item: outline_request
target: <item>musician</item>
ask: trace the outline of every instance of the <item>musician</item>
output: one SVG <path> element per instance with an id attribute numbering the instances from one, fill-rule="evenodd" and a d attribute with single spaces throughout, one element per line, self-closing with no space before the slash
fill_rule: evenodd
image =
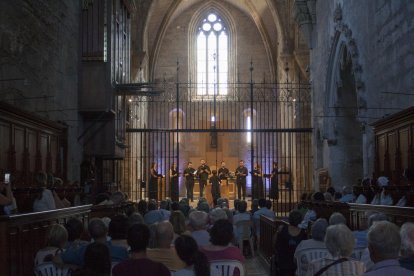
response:
<path id="1" fill-rule="evenodd" d="M 263 187 L 263 175 L 262 170 L 260 164 L 256 163 L 254 165 L 254 169 L 252 173 L 253 177 L 253 187 L 252 198 L 255 199 L 259 199 L 264 198 Z"/>
<path id="2" fill-rule="evenodd" d="M 279 173 L 278 162 L 273 162 L 273 166 L 270 178 L 271 179 L 270 198 L 273 199 L 278 200 L 279 193 L 278 182 L 278 175 Z"/>
<path id="3" fill-rule="evenodd" d="M 246 192 L 246 177 L 248 173 L 248 171 L 246 167 L 244 166 L 244 162 L 245 161 L 241 160 L 239 161 L 239 165 L 235 171 L 236 178 L 236 182 L 238 194 L 238 199 L 241 199 L 243 195 L 243 200 L 245 200 Z"/>
<path id="4" fill-rule="evenodd" d="M 150 171 L 149 188 L 148 195 L 149 199 L 153 199 L 158 200 L 158 180 L 163 176 L 157 173 L 157 164 L 156 162 L 152 162 L 150 167 Z"/>
<path id="5" fill-rule="evenodd" d="M 212 175 L 209 180 L 209 181 L 212 185 L 211 189 L 212 199 L 213 197 L 213 202 L 217 202 L 217 199 L 221 197 L 220 190 L 221 179 L 217 176 L 217 172 L 216 170 L 212 170 Z"/>
<path id="6" fill-rule="evenodd" d="M 185 182 L 187 194 L 187 199 L 192 201 L 193 203 L 193 196 L 194 182 L 195 170 L 192 166 L 192 162 L 188 162 L 187 164 L 187 168 L 184 171 Z"/>
<path id="7" fill-rule="evenodd" d="M 169 173 L 171 186 L 170 190 L 171 196 L 171 200 L 177 202 L 179 201 L 179 194 L 178 175 L 179 175 L 176 163 L 173 163 L 170 168 L 170 169 Z"/>
<path id="8" fill-rule="evenodd" d="M 228 182 L 229 172 L 228 168 L 225 167 L 225 163 L 223 160 L 221 163 L 221 166 L 218 171 L 218 176 L 222 183 L 224 181 L 228 186 Z"/>
<path id="9" fill-rule="evenodd" d="M 203 197 L 203 193 L 204 187 L 207 183 L 208 177 L 210 173 L 210 169 L 208 165 L 206 163 L 204 159 L 201 159 L 200 162 L 202 164 L 198 167 L 197 171 L 197 175 L 199 178 L 200 196 L 200 198 Z"/>

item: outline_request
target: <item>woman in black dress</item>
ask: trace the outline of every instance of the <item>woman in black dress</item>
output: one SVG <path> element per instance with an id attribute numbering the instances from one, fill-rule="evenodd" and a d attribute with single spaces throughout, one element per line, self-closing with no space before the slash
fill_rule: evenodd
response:
<path id="1" fill-rule="evenodd" d="M 271 174 L 271 183 L 270 198 L 273 199 L 278 200 L 279 195 L 278 178 L 279 170 L 278 166 L 278 162 L 273 162 L 273 166 Z"/>
<path id="2" fill-rule="evenodd" d="M 253 199 L 257 199 L 264 198 L 263 187 L 263 176 L 261 166 L 257 163 L 256 162 L 254 167 L 253 174 Z"/>
<path id="3" fill-rule="evenodd" d="M 170 179 L 171 187 L 170 185 L 171 192 L 171 200 L 174 202 L 178 202 L 179 200 L 179 195 L 178 176 L 179 175 L 178 172 L 177 165 L 174 163 L 173 163 L 170 168 L 170 173 L 169 171 Z"/>
<path id="4" fill-rule="evenodd" d="M 157 171 L 157 164 L 156 162 L 152 162 L 151 164 L 150 171 L 149 190 L 149 191 L 148 195 L 149 199 L 153 199 L 158 200 L 158 183 L 159 175 Z"/>

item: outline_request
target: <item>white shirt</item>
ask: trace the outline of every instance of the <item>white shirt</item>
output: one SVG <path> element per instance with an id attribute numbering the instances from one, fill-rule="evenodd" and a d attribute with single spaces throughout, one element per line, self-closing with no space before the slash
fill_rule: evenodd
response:
<path id="1" fill-rule="evenodd" d="M 40 200 L 36 198 L 33 204 L 33 211 L 36 212 L 52 210 L 56 209 L 56 207 L 52 192 L 50 190 L 46 189 L 44 189 L 42 193 L 42 197 Z"/>

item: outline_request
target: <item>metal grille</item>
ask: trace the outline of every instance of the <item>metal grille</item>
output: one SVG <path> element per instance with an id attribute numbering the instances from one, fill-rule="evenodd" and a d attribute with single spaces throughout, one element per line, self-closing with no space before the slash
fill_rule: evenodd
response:
<path id="1" fill-rule="evenodd" d="M 169 166 L 174 162 L 178 163 L 179 170 L 183 171 L 186 162 L 190 160 L 196 161 L 201 158 L 206 159 L 210 167 L 219 167 L 222 160 L 227 161 L 230 171 L 235 171 L 239 159 L 243 159 L 250 172 L 255 162 L 260 163 L 265 174 L 270 174 L 273 161 L 278 161 L 280 170 L 278 210 L 287 211 L 291 209 L 302 193 L 310 191 L 312 174 L 310 89 L 308 84 L 298 83 L 245 83 L 227 84 L 228 96 L 198 96 L 196 84 L 166 82 L 155 86 L 155 90 L 161 92 L 152 96 L 134 96 L 129 101 L 129 125 L 127 129 L 127 152 L 125 160 L 117 161 L 114 167 L 123 189 L 131 195 L 134 200 L 146 197 L 145 192 L 141 193 L 141 183 L 148 183 L 150 162 L 158 162 L 158 171 L 165 176 L 165 187 L 162 191 L 163 196 L 169 197 Z M 265 196 L 269 195 L 270 179 L 265 178 Z M 184 180 L 180 178 L 180 196 L 185 194 Z M 251 175 L 247 181 L 248 195 L 251 189 Z M 249 134 L 251 138 L 250 143 L 246 140 Z M 223 85 L 217 83 L 215 89 Z M 250 130 L 248 121 L 250 115 Z"/>

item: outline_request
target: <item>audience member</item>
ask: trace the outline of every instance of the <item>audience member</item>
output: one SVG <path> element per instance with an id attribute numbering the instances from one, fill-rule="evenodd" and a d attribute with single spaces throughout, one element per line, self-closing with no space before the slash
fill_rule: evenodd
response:
<path id="1" fill-rule="evenodd" d="M 393 205 L 393 200 L 391 196 L 387 192 L 384 187 L 386 187 L 389 185 L 389 181 L 387 177 L 383 176 L 380 176 L 377 180 L 377 187 L 380 189 L 376 189 L 376 192 L 374 197 L 371 202 L 371 204 L 378 205 Z"/>
<path id="2" fill-rule="evenodd" d="M 147 248 L 147 257 L 155 262 L 159 262 L 165 265 L 169 270 L 176 271 L 180 270 L 186 266 L 180 259 L 177 254 L 174 247 L 171 246 L 173 241 L 174 233 L 172 224 L 168 221 L 163 221 L 157 224 L 156 233 L 156 248 Z"/>
<path id="3" fill-rule="evenodd" d="M 0 215 L 9 215 L 15 213 L 17 213 L 17 207 L 15 198 L 14 198 L 11 186 L 11 183 L 0 182 Z"/>
<path id="4" fill-rule="evenodd" d="M 281 275 L 294 276 L 296 269 L 296 265 L 294 261 L 294 254 L 297 247 L 300 242 L 306 239 L 306 234 L 303 230 L 298 227 L 298 225 L 302 220 L 302 214 L 298 210 L 294 210 L 289 213 L 289 225 L 281 225 L 278 229 L 275 235 L 274 239 L 275 259 Z"/>
<path id="5" fill-rule="evenodd" d="M 398 227 L 393 223 L 386 221 L 381 221 L 373 224 L 368 231 L 368 246 L 371 259 L 375 264 L 363 275 L 370 276 L 387 276 L 394 275 L 403 276 L 414 275 L 414 272 L 401 267 L 398 261 L 398 258 L 401 245 L 401 239 Z"/>
<path id="6" fill-rule="evenodd" d="M 73 276 L 111 276 L 111 265 L 112 267 L 110 253 L 108 247 L 101 243 L 95 242 L 88 245 L 85 252 L 84 259 L 84 263 L 83 267 L 79 271 L 75 271 L 70 274 Z"/>
<path id="7" fill-rule="evenodd" d="M 56 206 L 53 194 L 50 190 L 46 188 L 47 186 L 47 174 L 44 172 L 38 172 L 35 178 L 35 181 L 37 186 L 40 190 L 39 191 L 36 195 L 36 197 L 33 204 L 33 211 L 36 212 L 51 210 L 57 209 L 56 208 Z"/>
<path id="8" fill-rule="evenodd" d="M 210 208 L 208 202 L 201 202 L 201 203 L 199 202 L 198 206 L 197 204 L 197 209 L 198 211 L 202 211 L 208 214 L 210 212 Z"/>
<path id="9" fill-rule="evenodd" d="M 66 198 L 62 179 L 58 178 L 54 178 L 53 190 L 52 192 L 55 202 L 56 208 L 58 209 L 63 208 L 67 208 L 71 206 L 71 205 L 70 201 Z"/>
<path id="10" fill-rule="evenodd" d="M 401 240 L 401 256 L 402 256 L 399 261 L 401 266 L 412 271 L 414 271 L 414 223 L 410 222 L 405 222 L 402 226 L 400 230 Z"/>
<path id="11" fill-rule="evenodd" d="M 257 199 L 253 199 L 252 201 L 251 208 L 250 212 L 252 216 L 253 216 L 255 212 L 259 210 L 259 200 Z"/>
<path id="12" fill-rule="evenodd" d="M 135 212 L 131 214 L 128 218 L 128 228 L 135 224 L 143 224 L 144 222 L 144 220 L 141 214 L 137 212 Z"/>
<path id="13" fill-rule="evenodd" d="M 272 218 L 276 218 L 275 213 L 266 206 L 266 200 L 262 198 L 263 199 L 259 199 L 259 205 L 260 209 L 254 213 L 253 217 L 252 215 L 254 225 L 255 225 L 256 236 L 259 237 L 260 235 L 260 216 L 262 215 L 266 217 Z"/>
<path id="14" fill-rule="evenodd" d="M 324 195 L 325 201 L 334 201 L 334 199 L 332 195 L 331 194 L 331 193 L 326 192 L 322 195 Z"/>
<path id="15" fill-rule="evenodd" d="M 115 215 L 111 220 L 109 224 L 108 230 L 108 234 L 111 238 L 111 241 L 113 245 L 124 247 L 128 250 L 127 238 L 128 222 L 128 218 L 124 215 L 119 214 L 121 215 Z"/>
<path id="16" fill-rule="evenodd" d="M 140 200 L 138 203 L 137 207 L 137 211 L 141 214 L 142 217 L 144 217 L 148 210 L 147 211 L 148 206 L 147 202 L 144 200 Z"/>
<path id="17" fill-rule="evenodd" d="M 154 275 L 161 276 L 169 276 L 170 272 L 166 266 L 160 263 L 152 261 L 148 258 L 146 253 L 149 242 L 150 234 L 149 230 L 147 226 L 143 224 L 135 224 L 129 228 L 127 238 L 128 244 L 131 248 L 130 253 L 130 258 L 127 260 L 125 260 L 115 266 L 112 271 L 113 276 L 127 276 L 131 275 L 154 276 Z"/>
<path id="18" fill-rule="evenodd" d="M 159 210 L 163 218 L 162 220 L 169 220 L 171 213 L 169 210 L 169 202 L 167 200 L 163 200 L 160 202 L 160 206 Z"/>
<path id="19" fill-rule="evenodd" d="M 68 233 L 68 240 L 65 246 L 65 250 L 71 248 L 72 248 L 76 249 L 84 245 L 87 245 L 88 243 L 87 241 L 81 240 L 81 237 L 84 232 L 84 228 L 83 224 L 79 219 L 75 218 L 71 218 L 66 222 L 65 227 Z"/>
<path id="20" fill-rule="evenodd" d="M 201 250 L 206 256 L 209 261 L 222 260 L 235 260 L 239 261 L 244 264 L 245 259 L 240 250 L 240 249 L 232 245 L 231 242 L 233 239 L 233 227 L 231 223 L 226 219 L 221 219 L 216 221 L 211 229 L 210 234 L 210 240 L 211 244 L 200 248 Z M 239 275 L 239 271 L 235 271 L 235 275 L 238 276 Z"/>
<path id="21" fill-rule="evenodd" d="M 148 211 L 144 216 L 144 220 L 145 224 L 150 225 L 156 223 L 157 223 L 163 220 L 163 216 L 157 208 L 157 202 L 153 199 L 149 201 L 148 206 Z"/>
<path id="22" fill-rule="evenodd" d="M 210 276 L 210 266 L 207 258 L 198 248 L 196 241 L 191 237 L 186 235 L 182 235 L 176 239 L 175 244 L 175 248 L 179 257 L 186 265 L 186 267 L 178 271 L 170 273 L 173 276 Z"/>
<path id="23" fill-rule="evenodd" d="M 338 212 L 333 212 L 335 213 L 332 213 L 329 219 L 329 225 L 333 225 L 342 224 L 346 225 L 347 223 L 346 219 L 343 214 Z"/>
<path id="24" fill-rule="evenodd" d="M 192 229 L 191 235 L 194 239 L 199 247 L 204 246 L 210 244 L 210 234 L 207 232 L 208 214 L 202 211 L 193 211 L 189 216 L 189 222 Z"/>
<path id="25" fill-rule="evenodd" d="M 316 212 L 313 210 L 308 206 L 308 209 L 304 216 L 304 217 L 302 221 L 298 226 L 299 228 L 304 229 L 308 229 L 309 224 L 311 221 L 315 221 L 317 217 L 316 216 Z M 324 201 L 325 199 L 322 193 L 321 192 L 317 192 L 312 195 L 312 200 L 315 201 Z"/>
<path id="26" fill-rule="evenodd" d="M 348 186 L 344 186 L 342 190 L 342 196 L 339 200 L 340 202 L 349 203 L 354 201 L 355 199 L 354 197 L 352 188 Z"/>
<path id="27" fill-rule="evenodd" d="M 243 221 L 251 221 L 251 217 L 250 213 L 246 212 L 247 208 L 247 204 L 246 201 L 243 200 L 238 203 L 238 214 L 237 214 L 233 216 L 233 220 L 234 236 L 236 241 L 238 241 L 239 236 L 243 233 L 242 232 L 243 229 L 238 229 L 237 224 L 238 222 Z"/>
<path id="28" fill-rule="evenodd" d="M 307 275 L 308 267 L 310 262 L 314 260 L 326 257 L 329 253 L 326 247 L 324 240 L 328 223 L 325 218 L 318 219 L 312 224 L 311 233 L 312 238 L 300 242 L 295 251 L 294 256 L 297 266 L 297 276 L 303 276 Z"/>
<path id="29" fill-rule="evenodd" d="M 35 260 L 35 266 L 45 263 L 50 262 L 54 259 L 54 257 L 61 253 L 68 239 L 68 233 L 66 229 L 62 225 L 56 224 L 51 226 L 47 236 L 47 243 L 46 247 L 41 249 L 36 253 Z"/>
<path id="30" fill-rule="evenodd" d="M 353 251 L 355 243 L 351 230 L 344 224 L 330 225 L 327 229 L 325 237 L 325 243 L 330 255 L 323 258 L 312 261 L 309 266 L 308 275 L 314 275 L 335 276 L 340 275 L 355 276 L 360 275 L 365 271 L 365 267 L 363 263 L 349 258 Z"/>
<path id="31" fill-rule="evenodd" d="M 332 187 L 328 187 L 326 191 L 326 192 L 330 193 L 332 197 L 334 196 L 336 192 L 335 188 L 331 186 Z"/>
<path id="32" fill-rule="evenodd" d="M 223 209 L 219 208 L 212 209 L 209 215 L 210 222 L 210 226 L 214 225 L 215 222 L 222 219 L 228 220 L 227 214 L 226 213 Z"/>
<path id="33" fill-rule="evenodd" d="M 173 241 L 174 242 L 177 237 L 183 234 L 186 234 L 191 235 L 191 234 L 187 229 L 185 219 L 185 217 L 181 211 L 173 211 L 170 217 L 170 220 L 169 220 L 173 227 L 174 232 L 174 236 Z"/>

